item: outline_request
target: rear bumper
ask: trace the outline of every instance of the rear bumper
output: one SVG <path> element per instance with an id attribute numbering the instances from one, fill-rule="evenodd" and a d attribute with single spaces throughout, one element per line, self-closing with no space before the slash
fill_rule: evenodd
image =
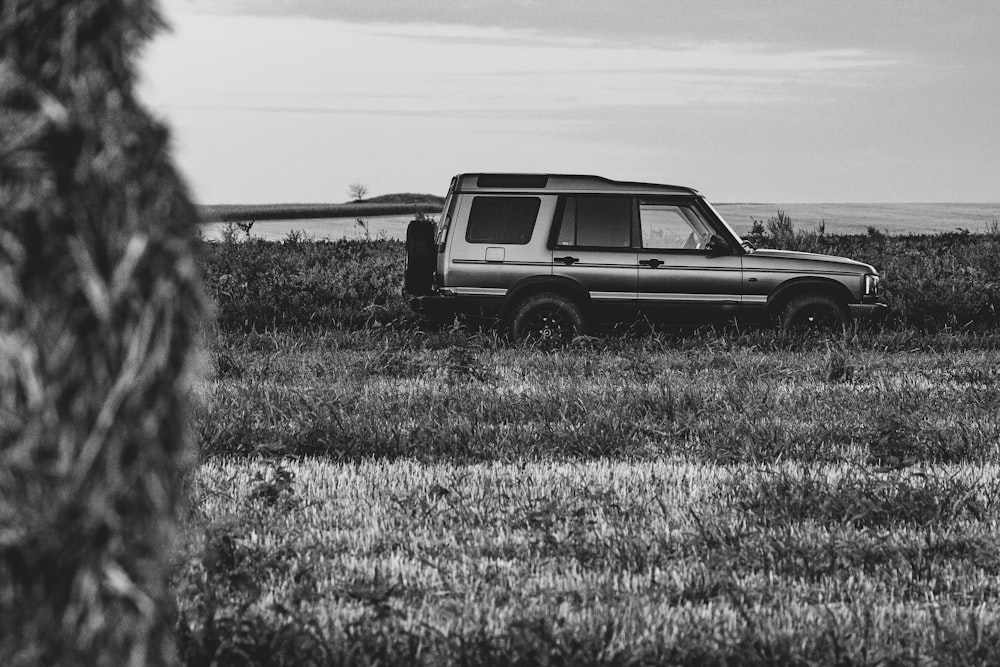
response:
<path id="1" fill-rule="evenodd" d="M 425 311 L 426 305 L 430 297 L 424 296 L 409 296 L 409 304 L 412 310 L 416 311 L 421 313 Z"/>
<path id="2" fill-rule="evenodd" d="M 887 317 L 890 311 L 889 306 L 883 301 L 877 301 L 868 303 L 854 304 L 849 305 L 853 321 L 865 324 L 876 324 L 884 321 Z"/>
<path id="3" fill-rule="evenodd" d="M 411 309 L 432 320 L 450 320 L 457 315 L 494 319 L 498 316 L 502 299 L 494 297 L 477 297 L 433 294 L 431 295 L 411 297 L 409 301 Z"/>
<path id="4" fill-rule="evenodd" d="M 449 309 L 453 310 L 455 303 L 454 297 L 445 297 L 437 295 L 428 295 L 424 296 L 414 296 L 409 298 L 409 305 L 413 311 L 426 315 L 431 315 L 444 312 Z"/>

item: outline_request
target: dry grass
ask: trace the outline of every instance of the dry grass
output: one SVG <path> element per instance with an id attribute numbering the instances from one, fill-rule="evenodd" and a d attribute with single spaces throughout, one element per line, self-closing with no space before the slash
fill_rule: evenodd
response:
<path id="1" fill-rule="evenodd" d="M 511 665 L 551 661 L 566 664 L 828 664 L 971 663 L 1000 648 L 994 607 L 1000 563 L 996 485 L 1000 427 L 993 369 L 1000 365 L 993 339 L 871 334 L 830 345 L 772 334 L 621 337 L 583 340 L 571 347 L 544 349 L 456 329 L 436 332 L 229 336 L 216 349 L 214 379 L 204 387 L 199 423 L 203 447 L 213 455 L 190 484 L 185 556 L 178 562 L 177 585 L 182 650 L 190 664 L 282 663 L 435 664 Z"/>
<path id="2" fill-rule="evenodd" d="M 286 462 L 280 464 L 216 463 L 204 465 L 193 484 L 188 550 L 177 579 L 187 660 L 197 665 L 244 650 L 252 656 L 267 653 L 264 640 L 300 659 L 306 653 L 330 662 L 417 664 L 515 664 L 547 658 L 569 664 L 694 664 L 727 660 L 744 664 L 845 664 L 919 661 L 965 663 L 1000 647 L 992 607 L 1000 565 L 995 492 L 998 470 L 922 467 L 923 483 L 887 472 L 859 486 L 852 466 L 716 466 L 667 461 L 642 464 L 603 460 L 584 463 L 453 464 Z M 950 507 L 960 486 L 959 508 L 867 523 L 853 520 L 853 508 L 834 508 L 830 498 L 850 486 L 861 503 L 869 492 L 891 505 L 900 495 L 880 496 L 881 483 L 894 488 L 914 484 Z M 796 501 L 787 506 L 769 496 L 777 477 Z"/>
<path id="3" fill-rule="evenodd" d="M 912 341 L 902 341 L 902 351 L 885 351 L 894 340 L 877 334 L 841 343 L 834 351 L 822 344 L 789 341 L 767 332 L 748 336 L 642 337 L 583 341 L 578 346 L 548 351 L 530 346 L 511 346 L 495 337 L 449 331 L 417 334 L 275 334 L 226 337 L 215 349 L 216 381 L 208 386 L 196 419 L 204 455 L 319 455 L 348 461 L 377 457 L 470 462 L 530 458 L 615 456 L 652 459 L 670 455 L 712 462 L 766 462 L 784 459 L 899 467 L 914 461 L 971 462 L 994 460 L 1000 452 L 1000 404 L 990 369 L 1000 366 L 1000 352 L 988 350 L 905 352 Z"/>

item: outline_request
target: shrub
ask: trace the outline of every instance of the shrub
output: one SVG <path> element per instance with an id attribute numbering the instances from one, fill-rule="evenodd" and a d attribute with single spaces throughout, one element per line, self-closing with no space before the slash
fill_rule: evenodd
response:
<path id="1" fill-rule="evenodd" d="M 252 238 L 242 242 L 205 243 L 205 273 L 210 295 L 216 303 L 218 323 L 224 330 L 237 331 L 301 328 L 358 328 L 395 323 L 414 318 L 401 292 L 403 257 L 403 248 L 400 242 L 366 238 L 335 241 L 315 241 L 291 237 L 281 242 L 270 242 Z"/>
<path id="2" fill-rule="evenodd" d="M 843 256 L 871 264 L 885 276 L 886 294 L 892 309 L 889 327 L 925 330 L 956 329 L 968 331 L 985 331 L 1000 328 L 1000 235 L 960 232 L 925 235 L 888 236 L 873 227 L 864 235 L 828 235 L 824 233 L 796 231 L 787 215 L 780 210 L 777 217 L 768 220 L 768 234 L 757 233 L 754 242 L 759 246 Z"/>
<path id="3" fill-rule="evenodd" d="M 832 481 L 821 473 L 805 472 L 801 477 L 784 470 L 735 480 L 731 490 L 736 508 L 769 522 L 786 522 L 812 520 L 829 525 L 845 524 L 860 527 L 883 527 L 897 525 L 927 526 L 933 524 L 945 524 L 964 518 L 983 520 L 988 511 L 993 510 L 977 496 L 985 490 L 956 477 L 930 472 L 898 473 L 887 475 L 851 471 Z"/>

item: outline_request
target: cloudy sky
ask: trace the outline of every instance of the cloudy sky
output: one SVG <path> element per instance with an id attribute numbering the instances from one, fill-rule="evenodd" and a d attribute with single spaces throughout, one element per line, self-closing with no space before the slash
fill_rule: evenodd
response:
<path id="1" fill-rule="evenodd" d="M 407 191 L 443 194 L 452 175 L 465 171 L 567 172 L 693 186 L 718 202 L 1000 202 L 1000 1 L 892 0 L 701 0 L 695 3 L 654 0 L 160 0 L 173 32 L 160 35 L 143 55 L 141 95 L 151 109 L 173 127 L 176 158 L 201 203 L 333 202 L 347 200 L 349 183 L 364 182 L 372 194 Z"/>

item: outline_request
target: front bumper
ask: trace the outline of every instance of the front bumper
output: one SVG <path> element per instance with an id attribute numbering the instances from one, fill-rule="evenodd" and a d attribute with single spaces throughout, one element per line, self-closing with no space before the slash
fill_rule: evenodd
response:
<path id="1" fill-rule="evenodd" d="M 881 300 L 866 302 L 858 304 L 850 304 L 850 310 L 853 321 L 865 324 L 877 324 L 883 322 L 887 318 L 890 311 L 888 304 Z"/>

